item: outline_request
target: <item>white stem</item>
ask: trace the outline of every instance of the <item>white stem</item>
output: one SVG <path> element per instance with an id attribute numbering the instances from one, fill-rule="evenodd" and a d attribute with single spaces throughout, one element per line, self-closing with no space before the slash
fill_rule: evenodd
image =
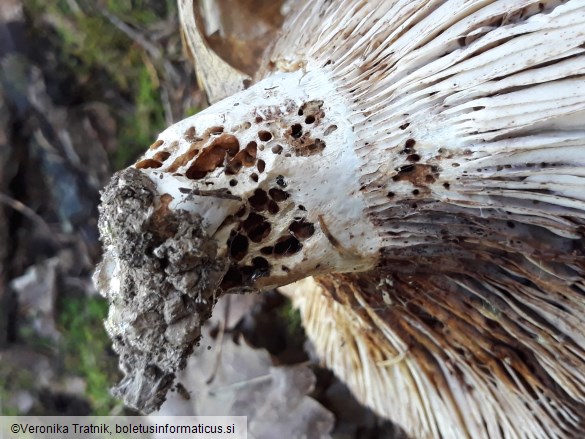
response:
<path id="1" fill-rule="evenodd" d="M 201 215 L 206 233 L 215 239 L 232 262 L 231 280 L 242 278 L 229 286 L 245 285 L 266 288 L 285 284 L 312 274 L 364 270 L 374 267 L 380 246 L 378 237 L 364 213 L 366 206 L 359 189 L 358 159 L 354 151 L 355 139 L 346 104 L 321 69 L 309 73 L 297 72 L 276 74 L 196 115 L 171 126 L 160 135 L 158 141 L 136 165 L 152 180 L 160 197 L 158 204 L 167 203 L 171 211 L 182 209 Z"/>
<path id="2" fill-rule="evenodd" d="M 201 325 L 210 315 L 218 296 L 226 292 L 252 288 L 262 290 L 286 284 L 312 274 L 366 270 L 375 267 L 381 243 L 365 212 L 366 204 L 360 191 L 358 160 L 353 149 L 355 141 L 352 127 L 347 118 L 347 106 L 323 73 L 318 70 L 308 74 L 298 72 L 275 75 L 195 116 L 179 122 L 165 131 L 136 165 L 117 174 L 102 195 L 100 230 L 106 251 L 95 278 L 99 288 L 111 303 L 107 326 L 126 376 L 115 391 L 130 405 L 149 412 L 159 407 L 174 379 L 174 373 L 183 367 L 201 333 Z"/>

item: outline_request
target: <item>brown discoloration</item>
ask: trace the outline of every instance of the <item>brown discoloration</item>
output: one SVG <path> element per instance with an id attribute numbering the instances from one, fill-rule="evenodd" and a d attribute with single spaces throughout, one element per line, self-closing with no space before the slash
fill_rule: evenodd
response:
<path id="1" fill-rule="evenodd" d="M 434 256 L 400 249 L 384 256 L 385 265 L 375 272 L 359 275 L 329 276 L 317 279 L 337 301 L 344 304 L 362 317 L 360 321 L 375 329 L 382 323 L 407 346 L 409 357 L 434 385 L 438 393 L 448 396 L 452 390 L 437 360 L 453 368 L 455 364 L 464 364 L 480 376 L 498 383 L 498 390 L 530 402 L 531 396 L 527 391 L 545 392 L 548 397 L 579 413 L 580 405 L 555 383 L 555 378 L 543 367 L 542 358 L 550 358 L 549 347 L 555 345 L 552 338 L 561 337 L 565 328 L 558 328 L 552 323 L 538 317 L 539 309 L 533 307 L 534 301 L 543 293 L 557 305 L 555 312 L 569 314 L 565 306 L 572 294 L 569 285 L 561 278 L 542 272 L 535 278 L 535 267 L 523 257 L 515 257 L 500 250 L 474 245 L 468 246 L 467 251 L 446 251 L 450 243 L 433 251 Z M 504 285 L 507 291 L 514 291 L 515 300 L 511 301 L 501 292 Z M 456 377 L 464 386 L 466 380 L 462 371 L 457 369 Z M 513 267 L 513 274 L 500 270 L 501 265 Z M 375 313 L 379 320 L 372 320 L 369 313 Z M 368 311 L 363 312 L 363 303 L 367 303 Z M 571 355 L 566 351 L 562 352 L 566 358 Z M 386 346 L 386 340 L 376 346 Z"/>
<path id="2" fill-rule="evenodd" d="M 210 172 L 223 165 L 226 157 L 232 157 L 237 154 L 239 147 L 239 142 L 235 136 L 228 134 L 222 134 L 213 140 L 210 145 L 203 150 L 186 172 L 187 178 L 194 179 L 200 179 L 204 177 Z"/>
<path id="3" fill-rule="evenodd" d="M 138 170 L 139 169 L 160 168 L 162 165 L 162 163 L 154 159 L 145 159 L 137 162 L 135 166 Z"/>
<path id="4" fill-rule="evenodd" d="M 318 219 L 320 227 L 323 233 L 332 246 L 336 249 L 341 253 L 346 253 L 347 251 L 340 243 L 331 233 L 328 228 L 322 215 L 318 215 Z"/>
<path id="5" fill-rule="evenodd" d="M 436 167 L 429 165 L 416 163 L 418 164 L 410 164 L 401 166 L 397 171 L 398 171 L 396 175 L 392 177 L 392 180 L 396 182 L 401 181 L 406 181 L 423 190 L 428 190 L 427 185 L 432 182 L 438 179 L 439 175 Z M 421 160 L 419 156 L 417 160 Z"/>
<path id="6" fill-rule="evenodd" d="M 326 143 L 322 140 L 318 138 L 313 138 L 309 132 L 303 132 L 298 130 L 300 125 L 296 124 L 291 127 L 284 133 L 296 156 L 308 157 L 322 152 L 326 148 Z"/>
<path id="7" fill-rule="evenodd" d="M 167 210 L 170 203 L 174 199 L 170 194 L 166 193 L 160 196 L 160 202 L 163 207 Z"/>
<path id="8" fill-rule="evenodd" d="M 372 358 L 379 356 L 388 348 L 395 349 L 396 344 L 390 344 L 383 334 L 389 332 L 401 340 L 400 345 L 406 346 L 408 358 L 433 384 L 434 391 L 451 399 L 453 388 L 444 375 L 448 373 L 464 387 L 469 385 L 464 372 L 456 364 L 466 364 L 466 369 L 486 379 L 485 384 L 497 383 L 498 390 L 528 401 L 532 398 L 526 390 L 536 389 L 566 407 L 579 412 L 581 406 L 557 385 L 551 375 L 541 363 L 539 357 L 549 358 L 548 348 L 555 344 L 547 333 L 551 331 L 563 339 L 562 331 L 547 323 L 545 331 L 537 326 L 547 322 L 534 319 L 535 311 L 517 301 L 509 302 L 482 285 L 491 284 L 493 289 L 502 279 L 494 281 L 490 274 L 496 260 L 479 265 L 472 260 L 460 260 L 444 267 L 448 271 L 456 269 L 448 275 L 437 273 L 437 267 L 416 264 L 420 271 L 414 275 L 405 272 L 395 263 L 387 272 L 380 270 L 366 274 L 326 276 L 315 279 L 325 288 L 326 294 L 349 310 L 348 315 L 359 315 L 359 329 L 351 335 L 357 339 L 351 343 L 376 350 L 384 346 Z M 510 275 L 505 281 L 518 288 L 517 294 L 523 290 L 522 281 Z M 544 287 L 550 291 L 558 290 L 562 281 L 558 279 Z M 467 294 L 461 285 L 470 285 L 475 294 Z M 336 321 L 336 325 L 348 325 L 349 321 Z M 534 331 L 540 334 L 541 338 L 534 338 Z M 482 391 L 471 387 L 468 391 Z M 380 325 L 385 327 L 383 332 L 379 329 Z M 370 341 L 362 335 L 367 333 Z"/>
<path id="9" fill-rule="evenodd" d="M 247 255 L 249 246 L 249 242 L 247 237 L 241 234 L 237 233 L 230 237 L 228 241 L 228 245 L 230 257 L 236 261 L 240 261 Z"/>
<path id="10" fill-rule="evenodd" d="M 338 129 L 337 125 L 329 125 L 324 132 L 324 136 L 328 136 L 329 135 Z"/>
<path id="11" fill-rule="evenodd" d="M 322 119 L 326 115 L 322 109 L 324 102 L 321 100 L 313 100 L 315 101 L 310 101 L 303 104 L 298 111 L 298 115 L 304 117 L 304 123 L 309 124 L 319 125 Z"/>
<path id="12" fill-rule="evenodd" d="M 262 130 L 258 132 L 258 137 L 261 141 L 266 142 L 270 141 L 271 140 L 273 136 L 272 135 L 269 131 L 263 130 Z"/>
<path id="13" fill-rule="evenodd" d="M 170 156 L 171 155 L 169 152 L 165 151 L 158 151 L 153 157 L 153 159 L 162 163 L 166 161 Z"/>
<path id="14" fill-rule="evenodd" d="M 248 167 L 254 166 L 256 162 L 257 152 L 257 142 L 252 141 L 242 150 L 238 152 L 235 156 L 228 164 L 226 168 L 226 175 L 232 175 L 237 174 L 243 166 Z"/>
<path id="15" fill-rule="evenodd" d="M 199 154 L 201 145 L 203 144 L 203 141 L 199 140 L 201 141 L 195 142 L 190 144 L 189 149 L 184 153 L 175 159 L 173 163 L 165 170 L 168 172 L 176 172 L 179 168 L 184 166 L 190 162 Z"/>
<path id="16" fill-rule="evenodd" d="M 267 193 L 262 189 L 259 188 L 254 191 L 254 194 L 247 200 L 252 208 L 257 211 L 265 211 L 268 207 L 269 199 Z"/>
<path id="17" fill-rule="evenodd" d="M 274 257 L 283 257 L 290 256 L 297 253 L 301 250 L 303 246 L 296 237 L 288 235 L 290 236 L 284 236 L 278 239 L 274 246 Z"/>
<path id="18" fill-rule="evenodd" d="M 203 152 L 187 170 L 185 174 L 188 179 L 199 179 L 204 178 L 207 174 L 223 164 L 226 154 L 226 150 L 219 146 L 215 146 L 207 149 Z"/>
<path id="19" fill-rule="evenodd" d="M 289 227 L 289 231 L 299 240 L 303 240 L 307 239 L 313 235 L 315 231 L 315 226 L 311 223 L 307 222 L 303 219 L 304 220 L 295 221 L 291 223 Z"/>
<path id="20" fill-rule="evenodd" d="M 187 129 L 184 134 L 184 139 L 191 141 L 187 151 L 180 155 L 165 171 L 170 172 L 175 172 L 181 167 L 185 166 L 189 163 L 202 151 L 218 145 L 227 151 L 233 156 L 239 148 L 239 143 L 234 135 L 227 134 L 223 134 L 224 127 L 216 126 L 206 130 L 201 137 L 196 137 L 196 131 L 194 127 Z M 180 144 L 176 141 L 169 146 L 169 151 L 172 152 L 172 147 L 177 148 Z M 206 145 L 213 136 L 216 136 L 209 145 Z M 235 148 L 235 152 L 231 153 Z"/>
<path id="21" fill-rule="evenodd" d="M 160 140 L 155 141 L 152 145 L 150 145 L 149 149 L 156 149 L 163 145 L 164 143 L 164 141 L 159 139 Z"/>
<path id="22" fill-rule="evenodd" d="M 174 198 L 170 194 L 166 193 L 160 196 L 160 203 L 158 207 L 154 212 L 152 216 L 152 223 L 153 227 L 160 231 L 161 234 L 165 239 L 172 236 L 173 232 L 168 230 L 165 224 L 166 220 L 171 212 L 169 206 Z"/>
<path id="23" fill-rule="evenodd" d="M 271 230 L 271 226 L 269 222 L 261 215 L 252 212 L 242 223 L 243 230 L 245 231 L 250 240 L 256 243 L 260 243 L 270 234 Z"/>
<path id="24" fill-rule="evenodd" d="M 242 167 L 241 153 L 246 154 L 245 150 L 239 152 L 235 158 L 230 161 L 226 167 L 225 171 L 226 175 L 233 175 L 238 174 Z"/>
<path id="25" fill-rule="evenodd" d="M 289 198 L 289 194 L 287 192 L 277 188 L 270 188 L 268 192 L 270 196 L 274 201 L 279 202 L 285 201 L 285 200 Z"/>
<path id="26" fill-rule="evenodd" d="M 234 136 L 230 134 L 221 134 L 220 136 L 214 139 L 208 148 L 220 147 L 225 150 L 228 155 L 232 157 L 239 151 L 239 143 L 238 139 Z"/>
<path id="27" fill-rule="evenodd" d="M 196 140 L 196 131 L 195 127 L 192 126 L 185 131 L 183 135 L 184 139 L 191 142 L 195 140 Z"/>

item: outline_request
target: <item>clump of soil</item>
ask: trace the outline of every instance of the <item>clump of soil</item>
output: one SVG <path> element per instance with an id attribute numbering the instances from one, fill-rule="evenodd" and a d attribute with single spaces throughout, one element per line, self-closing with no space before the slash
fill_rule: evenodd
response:
<path id="1" fill-rule="evenodd" d="M 102 196 L 101 214 L 99 226 L 106 252 L 96 274 L 96 283 L 111 305 L 106 327 L 113 341 L 114 350 L 119 354 L 121 367 L 125 377 L 113 391 L 128 405 L 148 413 L 158 409 L 164 400 L 167 392 L 173 385 L 176 371 L 185 367 L 186 360 L 201 337 L 201 326 L 209 318 L 216 299 L 214 293 L 227 268 L 225 259 L 218 256 L 216 244 L 202 229 L 200 216 L 183 210 L 171 211 L 164 206 L 155 209 L 155 188 L 150 179 L 136 169 L 130 168 L 116 174 Z"/>

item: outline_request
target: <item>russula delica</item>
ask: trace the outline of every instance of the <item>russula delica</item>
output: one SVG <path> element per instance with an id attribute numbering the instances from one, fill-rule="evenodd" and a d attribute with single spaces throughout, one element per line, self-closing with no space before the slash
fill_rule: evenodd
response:
<path id="1" fill-rule="evenodd" d="M 434 438 L 585 438 L 585 1 L 476 0 L 312 1 L 297 2 L 252 86 L 165 130 L 135 165 L 115 175 L 102 198 L 100 228 L 105 246 L 105 257 L 96 274 L 96 283 L 112 304 L 107 324 L 126 376 L 116 390 L 127 403 L 147 412 L 158 408 L 200 336 L 200 329 L 220 295 L 275 288 L 308 278 L 284 288 L 301 310 L 308 334 L 326 364 L 342 377 L 363 402 L 402 425 L 413 437 Z"/>

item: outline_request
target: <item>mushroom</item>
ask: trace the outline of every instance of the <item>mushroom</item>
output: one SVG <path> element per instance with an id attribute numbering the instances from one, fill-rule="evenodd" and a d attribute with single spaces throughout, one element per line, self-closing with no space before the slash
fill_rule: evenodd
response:
<path id="1" fill-rule="evenodd" d="M 585 433 L 585 281 L 585 3 L 580 1 L 411 0 L 407 1 L 309 0 L 298 2 L 268 53 L 255 84 L 166 129 L 136 164 L 116 175 L 102 196 L 100 230 L 106 251 L 96 275 L 96 282 L 111 304 L 107 326 L 126 376 L 116 390 L 127 403 L 147 412 L 158 408 L 200 336 L 200 329 L 220 295 L 265 290 L 297 282 L 284 288 L 301 311 L 307 332 L 325 363 L 341 376 L 364 403 L 400 424 L 414 437 L 583 437 Z"/>

